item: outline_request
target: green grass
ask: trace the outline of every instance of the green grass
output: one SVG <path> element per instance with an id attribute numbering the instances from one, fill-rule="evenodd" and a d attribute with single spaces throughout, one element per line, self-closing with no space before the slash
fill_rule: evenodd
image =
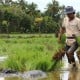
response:
<path id="1" fill-rule="evenodd" d="M 53 69 L 52 66 L 52 64 L 55 62 L 53 61 L 54 62 L 50 61 L 52 60 L 52 56 L 56 53 L 56 51 L 60 50 L 58 49 L 61 48 L 61 44 L 60 46 L 57 42 L 57 39 L 52 35 L 47 35 L 52 37 L 45 37 L 45 34 L 44 36 L 42 35 L 41 37 L 37 37 L 29 38 L 31 37 L 25 38 L 15 38 L 17 37 L 13 38 L 1 38 L 0 41 L 0 55 L 7 55 L 10 57 L 4 62 L 5 63 L 1 66 L 6 69 L 10 68 L 8 69 L 13 69 L 19 71 L 24 71 L 36 69 L 40 69 L 46 71 L 50 71 L 48 70 Z M 61 66 L 59 63 L 57 67 L 60 67 Z"/>

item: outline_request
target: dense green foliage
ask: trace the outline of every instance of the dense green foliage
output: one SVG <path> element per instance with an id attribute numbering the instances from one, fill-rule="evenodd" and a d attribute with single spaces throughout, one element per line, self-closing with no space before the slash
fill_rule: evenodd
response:
<path id="1" fill-rule="evenodd" d="M 60 19 L 60 15 L 63 9 L 63 7 L 59 5 L 59 3 L 58 2 L 54 0 L 52 3 L 48 4 L 46 11 L 42 13 L 41 11 L 37 9 L 37 5 L 35 3 L 31 3 L 29 4 L 24 0 L 19 0 L 15 1 L 9 0 L 5 0 L 5 2 L 2 0 L 0 2 L 0 33 L 52 33 L 56 32 L 59 28 Z M 38 19 L 37 18 L 41 18 L 39 19 Z M 38 20 L 36 21 L 36 19 Z"/>

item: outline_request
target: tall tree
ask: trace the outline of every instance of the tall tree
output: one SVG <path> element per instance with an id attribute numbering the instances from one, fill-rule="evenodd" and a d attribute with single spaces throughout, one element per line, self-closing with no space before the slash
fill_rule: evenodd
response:
<path id="1" fill-rule="evenodd" d="M 22 8 L 22 9 L 26 9 L 26 6 L 27 4 L 25 0 L 18 0 L 19 4 Z"/>
<path id="2" fill-rule="evenodd" d="M 52 0 L 52 3 L 50 3 L 47 5 L 47 9 L 46 13 L 47 15 L 52 17 L 53 19 L 53 21 L 54 19 L 57 23 L 60 18 L 60 12 L 61 6 L 60 6 L 58 1 L 54 0 Z"/>
<path id="3" fill-rule="evenodd" d="M 32 2 L 31 4 L 28 4 L 27 9 L 28 7 L 29 14 L 34 16 L 35 17 L 37 10 L 36 11 L 37 5 L 36 4 Z"/>
<path id="4" fill-rule="evenodd" d="M 4 1 L 2 0 L 0 0 L 0 4 L 4 4 Z"/>
<path id="5" fill-rule="evenodd" d="M 12 1 L 13 0 L 5 0 L 5 5 L 11 5 Z"/>
<path id="6" fill-rule="evenodd" d="M 80 18 L 80 12 L 78 12 L 77 11 L 76 16 Z"/>

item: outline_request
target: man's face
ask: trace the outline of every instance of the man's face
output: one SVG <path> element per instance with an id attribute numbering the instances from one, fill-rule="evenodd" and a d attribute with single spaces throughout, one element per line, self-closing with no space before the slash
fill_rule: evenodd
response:
<path id="1" fill-rule="evenodd" d="M 68 18 L 70 19 L 74 18 L 74 13 L 71 13 L 67 14 Z"/>

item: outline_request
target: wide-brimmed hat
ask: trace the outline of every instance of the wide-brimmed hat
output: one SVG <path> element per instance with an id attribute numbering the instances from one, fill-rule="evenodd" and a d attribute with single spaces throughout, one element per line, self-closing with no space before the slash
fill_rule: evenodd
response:
<path id="1" fill-rule="evenodd" d="M 64 11 L 65 14 L 75 13 L 75 9 L 71 6 L 67 6 Z"/>

